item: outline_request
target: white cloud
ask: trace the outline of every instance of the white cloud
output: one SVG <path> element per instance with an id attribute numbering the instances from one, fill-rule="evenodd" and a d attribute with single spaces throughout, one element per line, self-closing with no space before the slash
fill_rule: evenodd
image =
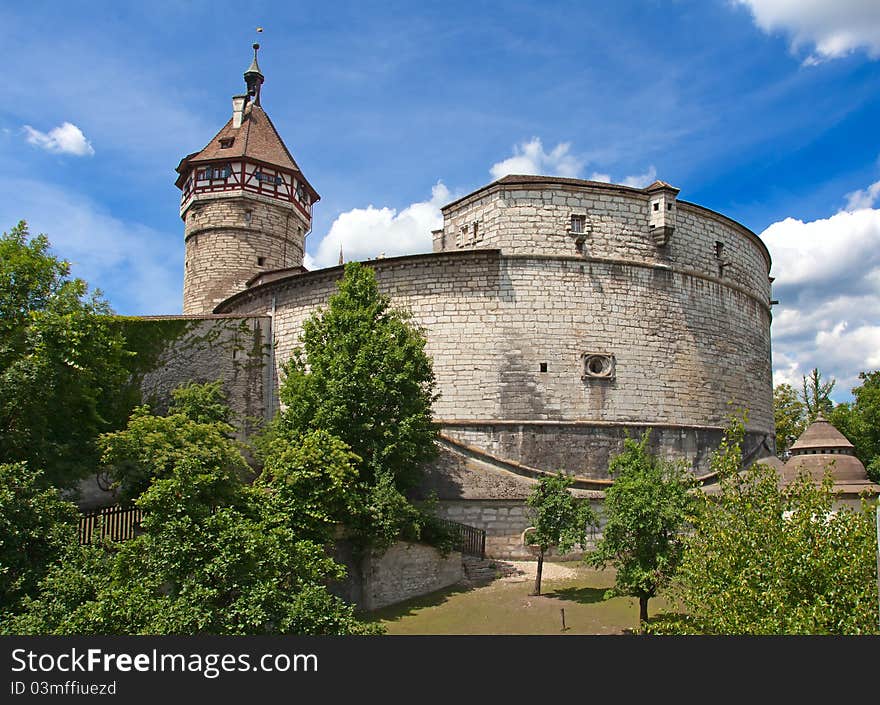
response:
<path id="1" fill-rule="evenodd" d="M 880 58 L 880 3 L 875 0 L 733 0 L 738 4 L 747 6 L 751 11 L 757 26 L 767 33 L 782 31 L 792 36 L 792 49 L 796 51 L 804 45 L 811 45 L 814 51 L 803 61 L 807 65 L 814 65 L 826 60 L 845 56 L 859 49 L 865 49 L 871 58 Z"/>
<path id="2" fill-rule="evenodd" d="M 644 174 L 629 176 L 625 177 L 621 183 L 623 185 L 638 188 L 644 188 L 654 182 L 658 176 L 655 168 L 652 164 Z"/>
<path id="3" fill-rule="evenodd" d="M 138 223 L 115 218 L 81 195 L 37 181 L 0 177 L 0 192 L 17 194 L 16 199 L 0 202 L 0 231 L 8 231 L 18 220 L 27 219 L 31 234 L 46 233 L 56 255 L 71 262 L 73 276 L 84 278 L 92 288 L 100 288 L 117 312 L 130 315 L 179 313 L 182 306 L 182 282 L 183 244 L 179 232 L 165 234 Z"/>
<path id="4" fill-rule="evenodd" d="M 880 181 L 877 181 L 865 189 L 857 190 L 846 195 L 847 203 L 846 210 L 851 211 L 866 208 L 872 208 L 876 202 L 880 199 Z"/>
<path id="5" fill-rule="evenodd" d="M 68 154 L 76 156 L 92 156 L 96 152 L 79 127 L 69 122 L 65 122 L 46 133 L 35 129 L 28 124 L 23 127 L 27 141 L 31 144 L 53 153 Z"/>
<path id="6" fill-rule="evenodd" d="M 850 389 L 858 383 L 858 372 L 880 368 L 880 210 L 869 207 L 877 200 L 878 190 L 873 186 L 849 194 L 847 208 L 827 218 L 806 222 L 791 218 L 772 224 L 761 235 L 773 255 L 774 297 L 781 302 L 774 310 L 773 326 L 774 383 L 789 382 L 799 389 L 802 376 L 817 366 L 825 375 L 839 379 L 833 395 L 838 400 L 845 399 Z"/>
<path id="7" fill-rule="evenodd" d="M 411 204 L 399 212 L 389 207 L 377 208 L 370 204 L 367 208 L 356 208 L 340 214 L 332 224 L 328 233 L 321 241 L 314 257 L 306 260 L 306 267 L 310 269 L 338 265 L 340 246 L 345 260 L 363 260 L 382 255 L 387 257 L 431 251 L 432 245 L 431 231 L 440 228 L 443 222 L 440 208 L 451 199 L 450 191 L 441 181 L 433 186 L 430 200 Z"/>
<path id="8" fill-rule="evenodd" d="M 543 143 L 540 138 L 534 137 L 528 142 L 520 143 L 514 147 L 514 155 L 491 166 L 490 172 L 494 181 L 510 174 L 525 175 L 550 175 L 577 178 L 584 165 L 584 161 L 570 153 L 570 143 L 566 142 L 557 144 L 549 153 L 544 151 Z"/>
<path id="9" fill-rule="evenodd" d="M 762 234 L 773 256 L 777 287 L 794 285 L 803 286 L 831 286 L 852 287 L 857 279 L 880 267 L 880 210 L 863 209 L 855 211 L 842 211 L 828 218 L 805 223 L 790 217 L 769 226 Z"/>
<path id="10" fill-rule="evenodd" d="M 571 142 L 558 143 L 549 153 L 544 151 L 542 140 L 537 136 L 528 141 L 514 146 L 514 155 L 490 166 L 490 173 L 494 181 L 508 175 L 535 175 L 558 176 L 573 178 L 580 178 L 587 160 L 571 153 Z M 619 183 L 626 186 L 643 188 L 656 180 L 656 169 L 652 164 L 645 173 L 624 177 Z M 612 179 L 609 173 L 594 171 L 588 178 L 592 181 L 611 183 Z"/>

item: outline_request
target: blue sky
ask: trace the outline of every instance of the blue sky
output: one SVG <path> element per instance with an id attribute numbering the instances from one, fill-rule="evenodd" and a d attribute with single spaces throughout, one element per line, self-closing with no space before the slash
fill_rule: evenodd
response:
<path id="1" fill-rule="evenodd" d="M 47 232 L 58 253 L 74 262 L 74 272 L 102 290 L 118 313 L 179 313 L 181 306 L 183 243 L 174 168 L 183 155 L 201 148 L 230 117 L 230 97 L 241 90 L 253 40 L 262 43 L 263 103 L 304 172 L 322 196 L 307 245 L 312 266 L 334 264 L 340 241 L 350 257 L 429 250 L 428 231 L 438 223 L 440 205 L 509 171 L 555 174 L 642 184 L 657 177 L 681 187 L 681 198 L 718 210 L 763 234 L 774 257 L 777 305 L 773 329 L 776 381 L 796 381 L 814 365 L 839 379 L 835 397 L 845 399 L 860 370 L 880 368 L 880 6 L 876 0 L 652 0 L 608 2 L 231 3 L 215 2 L 52 2 L 6 3 L 0 10 L 0 43 L 4 46 L 5 98 L 0 105 L 0 229 L 26 218 L 33 232 Z"/>

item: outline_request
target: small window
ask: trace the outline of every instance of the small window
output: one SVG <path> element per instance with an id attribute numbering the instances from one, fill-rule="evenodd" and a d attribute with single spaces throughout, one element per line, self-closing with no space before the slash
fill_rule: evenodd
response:
<path id="1" fill-rule="evenodd" d="M 539 365 L 539 369 L 541 373 L 546 373 L 548 370 L 548 364 L 545 362 L 541 362 Z"/>
<path id="2" fill-rule="evenodd" d="M 227 138 L 221 138 L 219 141 L 221 149 L 225 149 L 229 148 L 233 145 L 235 137 L 229 137 Z"/>
<path id="3" fill-rule="evenodd" d="M 667 210 L 670 211 L 673 209 L 673 205 L 670 201 L 670 203 L 667 203 Z"/>
<path id="4" fill-rule="evenodd" d="M 468 240 L 469 229 L 466 225 L 459 228 L 457 247 L 461 247 L 467 244 Z"/>
<path id="5" fill-rule="evenodd" d="M 724 243 L 720 241 L 715 241 L 715 256 L 720 259 L 722 257 L 724 248 Z"/>
<path id="6" fill-rule="evenodd" d="M 659 211 L 659 202 L 654 202 L 653 205 L 653 210 L 655 211 Z"/>
<path id="7" fill-rule="evenodd" d="M 257 260 L 257 265 L 261 267 L 265 265 L 265 257 L 258 257 Z"/>
<path id="8" fill-rule="evenodd" d="M 580 215 L 572 214 L 570 220 L 570 232 L 580 234 L 584 233 L 586 224 L 586 215 Z"/>
<path id="9" fill-rule="evenodd" d="M 479 234 L 478 225 L 478 221 L 474 221 L 472 225 L 472 238 L 474 242 L 476 242 L 482 239 L 482 235 Z"/>

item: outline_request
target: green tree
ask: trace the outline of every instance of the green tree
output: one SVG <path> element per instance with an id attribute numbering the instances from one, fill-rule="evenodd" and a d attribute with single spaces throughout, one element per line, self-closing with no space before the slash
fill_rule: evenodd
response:
<path id="1" fill-rule="evenodd" d="M 432 422 L 431 406 L 435 398 L 435 382 L 430 358 L 425 354 L 425 338 L 403 312 L 392 308 L 389 298 L 379 292 L 373 270 L 356 262 L 346 264 L 344 276 L 326 308 L 315 313 L 303 325 L 302 343 L 284 367 L 285 378 L 279 395 L 285 407 L 276 430 L 290 441 L 312 430 L 324 430 L 344 441 L 359 459 L 356 465 L 361 479 L 375 486 L 382 471 L 390 472 L 396 487 L 403 492 L 415 487 L 421 478 L 421 465 L 436 453 L 435 443 L 436 431 Z"/>
<path id="2" fill-rule="evenodd" d="M 806 423 L 806 410 L 796 391 L 790 384 L 778 384 L 774 389 L 774 411 L 776 435 L 776 448 L 778 457 L 785 459 L 791 446 L 798 439 L 805 429 Z"/>
<path id="3" fill-rule="evenodd" d="M 366 633 L 376 630 L 357 621 L 351 606 L 327 592 L 326 581 L 342 578 L 344 570 L 327 556 L 322 545 L 305 539 L 264 488 L 248 486 L 221 464 L 209 465 L 202 459 L 183 459 L 162 477 L 156 478 L 136 502 L 145 512 L 141 535 L 118 546 L 77 547 L 50 569 L 36 598 L 24 599 L 21 614 L 4 624 L 4 632 L 23 634 L 306 634 L 321 635 Z"/>
<path id="4" fill-rule="evenodd" d="M 322 543 L 330 540 L 336 527 L 357 512 L 361 489 L 358 485 L 358 474 L 354 464 L 358 459 L 341 440 L 322 430 L 308 432 L 295 444 L 289 444 L 281 439 L 275 439 L 267 455 L 267 460 L 256 485 L 266 489 L 279 515 L 296 527 L 299 535 Z"/>
<path id="5" fill-rule="evenodd" d="M 687 540 L 686 551 L 672 590 L 684 607 L 688 616 L 669 630 L 711 634 L 842 634 L 877 633 L 876 550 L 874 515 L 866 506 L 862 511 L 834 508 L 834 494 L 830 474 L 819 487 L 804 474 L 786 488 L 780 488 L 778 473 L 771 467 L 757 463 L 744 472 L 739 471 L 742 425 L 733 425 L 728 432 L 728 440 L 712 462 L 721 475 L 720 494 L 711 497 L 700 495 L 692 533 Z"/>
<path id="6" fill-rule="evenodd" d="M 527 499 L 527 504 L 531 509 L 531 514 L 534 530 L 529 537 L 529 542 L 539 548 L 536 577 L 533 595 L 541 595 L 542 570 L 545 553 L 552 547 L 556 546 L 560 553 L 566 553 L 578 544 L 585 545 L 589 528 L 598 522 L 587 500 L 578 501 L 569 490 L 573 481 L 561 471 L 556 475 L 542 477 Z"/>
<path id="7" fill-rule="evenodd" d="M 43 235 L 31 237 L 24 221 L 0 238 L 0 462 L 26 461 L 33 468 L 42 468 L 45 480 L 60 487 L 73 487 L 80 478 L 93 471 L 99 457 L 95 438 L 110 425 L 103 411 L 115 403 L 115 396 L 126 381 L 124 338 L 111 323 L 109 306 L 80 279 L 70 279 L 70 265 L 50 254 L 48 239 Z"/>
<path id="8" fill-rule="evenodd" d="M 822 382 L 822 376 L 818 369 L 814 368 L 808 376 L 803 376 L 802 399 L 806 410 L 807 424 L 812 423 L 820 413 L 827 417 L 832 413 L 833 403 L 830 398 L 830 394 L 837 382 L 834 378 L 827 382 Z"/>
<path id="9" fill-rule="evenodd" d="M 184 460 L 197 461 L 209 466 L 220 467 L 241 477 L 253 475 L 243 455 L 241 445 L 231 438 L 234 430 L 225 420 L 229 414 L 219 383 L 209 383 L 202 385 L 191 384 L 175 389 L 167 417 L 154 415 L 147 406 L 136 407 L 133 412 L 125 429 L 102 435 L 99 441 L 102 452 L 102 460 L 110 476 L 119 488 L 124 501 L 136 498 L 147 488 L 152 480 L 168 475 L 174 467 Z"/>
<path id="10" fill-rule="evenodd" d="M 26 463 L 0 464 L 0 613 L 13 609 L 22 598 L 35 592 L 37 585 L 51 565 L 77 540 L 77 511 L 75 505 L 62 499 L 56 489 L 45 486 L 40 471 L 30 469 Z"/>
<path id="11" fill-rule="evenodd" d="M 838 404 L 831 413 L 830 421 L 854 444 L 856 454 L 866 467 L 869 477 L 875 482 L 880 482 L 880 370 L 869 372 L 862 372 L 858 375 L 862 383 L 853 389 L 853 403 Z"/>
<path id="12" fill-rule="evenodd" d="M 183 384 L 172 391 L 172 400 L 169 406 L 169 415 L 180 414 L 195 422 L 205 424 L 217 423 L 230 425 L 231 413 L 226 395 L 222 388 L 221 380 L 214 381 L 200 384 L 191 382 Z"/>
<path id="13" fill-rule="evenodd" d="M 643 627 L 648 618 L 648 602 L 673 576 L 681 560 L 683 549 L 683 533 L 686 527 L 692 502 L 690 491 L 694 479 L 681 465 L 661 460 L 648 451 L 649 431 L 638 441 L 631 438 L 625 439 L 623 452 L 612 459 L 609 469 L 615 483 L 607 490 L 603 510 L 605 525 L 595 550 L 585 557 L 586 563 L 602 569 L 611 563 L 617 570 L 615 588 L 610 592 L 639 598 L 640 621 Z"/>

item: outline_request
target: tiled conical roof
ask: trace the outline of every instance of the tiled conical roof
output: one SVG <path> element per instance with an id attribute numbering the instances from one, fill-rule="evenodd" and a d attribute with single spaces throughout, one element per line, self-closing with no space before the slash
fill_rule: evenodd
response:
<path id="1" fill-rule="evenodd" d="M 801 473 L 807 473 L 816 483 L 821 481 L 827 468 L 830 470 L 836 491 L 857 495 L 865 491 L 876 495 L 880 488 L 869 480 L 864 465 L 854 454 L 854 445 L 827 420 L 820 414 L 791 447 L 791 456 L 782 469 L 782 484 L 789 484 Z"/>
<path id="2" fill-rule="evenodd" d="M 189 165 L 220 159 L 228 159 L 239 158 L 244 156 L 284 168 L 296 171 L 300 170 L 265 111 L 259 106 L 249 103 L 245 110 L 241 127 L 234 129 L 232 118 L 201 151 L 183 159 L 176 170 L 181 173 L 187 169 Z M 232 139 L 232 146 L 225 148 L 221 147 L 221 140 Z"/>
<path id="3" fill-rule="evenodd" d="M 791 447 L 792 454 L 797 454 L 798 450 L 854 448 L 853 444 L 827 420 L 820 413 L 817 417 Z"/>

